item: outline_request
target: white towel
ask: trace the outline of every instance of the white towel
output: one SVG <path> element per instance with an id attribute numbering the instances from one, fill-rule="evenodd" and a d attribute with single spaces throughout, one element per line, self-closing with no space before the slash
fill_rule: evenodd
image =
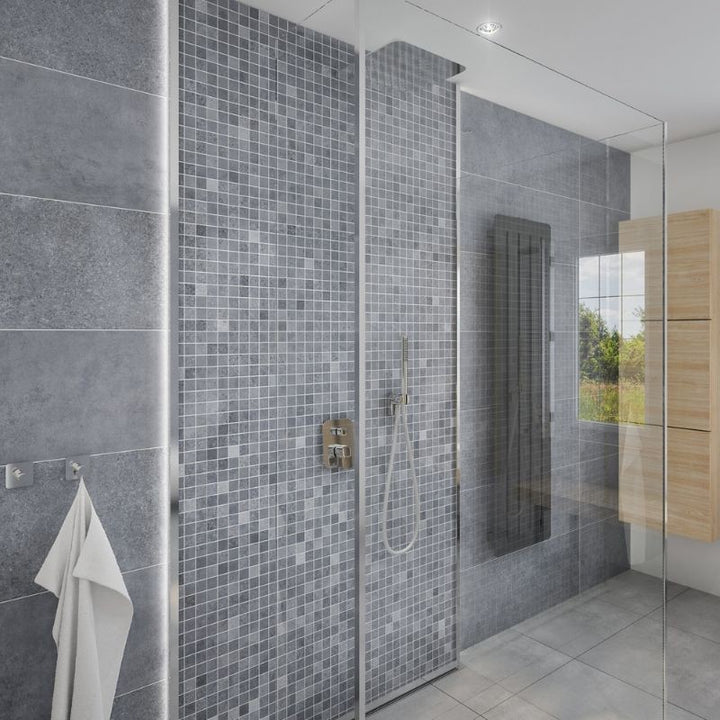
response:
<path id="1" fill-rule="evenodd" d="M 81 479 L 76 497 L 56 539 L 34 582 L 56 595 L 58 603 L 52 634 L 58 650 L 51 720 L 109 720 L 122 659 L 133 613 L 133 607 L 116 560 L 107 537 L 93 506 L 85 485 Z"/>

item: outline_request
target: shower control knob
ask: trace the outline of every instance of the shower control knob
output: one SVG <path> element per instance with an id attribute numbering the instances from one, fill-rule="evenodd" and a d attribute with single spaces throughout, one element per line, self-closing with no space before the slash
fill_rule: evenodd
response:
<path id="1" fill-rule="evenodd" d="M 348 417 L 325 421 L 322 428 L 323 434 L 323 463 L 326 468 L 335 469 L 351 469 L 353 465 L 353 457 L 354 435 L 352 422 Z"/>
<path id="2" fill-rule="evenodd" d="M 333 456 L 338 459 L 347 458 L 351 457 L 351 451 L 349 446 L 339 444 L 335 444 L 330 446 L 330 450 Z"/>

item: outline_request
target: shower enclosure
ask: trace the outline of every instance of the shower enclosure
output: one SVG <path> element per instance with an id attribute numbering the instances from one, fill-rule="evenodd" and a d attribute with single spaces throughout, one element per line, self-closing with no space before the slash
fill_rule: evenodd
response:
<path id="1" fill-rule="evenodd" d="M 178 573 L 172 584 L 179 604 L 172 624 L 178 718 L 358 718 L 420 687 L 416 717 L 431 720 L 456 707 L 487 717 L 520 717 L 524 705 L 560 718 L 666 718 L 664 659 L 664 127 L 660 121 L 478 35 L 457 1 L 338 0 L 318 6 L 276 0 L 180 0 L 177 18 L 176 79 L 177 179 L 175 308 L 177 313 Z M 325 467 L 321 424 L 340 417 L 353 420 L 356 440 L 351 469 Z M 626 220 L 656 215 L 657 227 L 641 246 L 622 231 Z M 632 643 L 620 643 L 624 632 L 640 636 L 652 660 L 635 679 Z M 406 413 L 408 444 L 401 424 L 387 482 L 396 413 Z"/>

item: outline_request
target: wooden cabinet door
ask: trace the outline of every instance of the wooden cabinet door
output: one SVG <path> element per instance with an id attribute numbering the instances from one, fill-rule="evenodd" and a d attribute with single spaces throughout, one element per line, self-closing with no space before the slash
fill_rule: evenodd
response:
<path id="1" fill-rule="evenodd" d="M 711 433 L 693 430 L 668 428 L 668 533 L 709 542 L 717 540 L 717 513 L 711 450 Z"/>
<path id="2" fill-rule="evenodd" d="M 668 320 L 684 320 L 709 319 L 713 317 L 712 296 L 712 276 L 717 250 L 715 246 L 717 240 L 714 236 L 715 212 L 710 209 L 672 214 L 668 218 L 668 259 L 667 266 L 668 288 Z"/>
<path id="3" fill-rule="evenodd" d="M 668 321 L 667 347 L 668 359 L 667 397 L 668 413 L 667 424 L 671 427 L 708 431 L 712 429 L 711 414 L 715 400 L 711 385 L 711 333 L 712 323 L 708 320 L 701 321 Z"/>

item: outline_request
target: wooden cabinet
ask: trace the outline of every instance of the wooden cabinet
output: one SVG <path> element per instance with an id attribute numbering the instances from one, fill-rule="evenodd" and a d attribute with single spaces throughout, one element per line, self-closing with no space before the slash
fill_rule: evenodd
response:
<path id="1" fill-rule="evenodd" d="M 714 209 L 672 214 L 668 217 L 667 262 L 668 321 L 667 326 L 667 393 L 668 533 L 710 542 L 720 538 L 720 390 L 718 382 L 720 367 L 720 215 Z M 620 222 L 620 252 L 644 252 L 645 264 L 645 424 L 620 426 L 619 504 L 621 520 L 658 528 L 662 527 L 663 410 L 662 229 L 659 220 L 652 218 Z M 621 408 L 623 368 L 621 363 L 620 404 Z"/>

